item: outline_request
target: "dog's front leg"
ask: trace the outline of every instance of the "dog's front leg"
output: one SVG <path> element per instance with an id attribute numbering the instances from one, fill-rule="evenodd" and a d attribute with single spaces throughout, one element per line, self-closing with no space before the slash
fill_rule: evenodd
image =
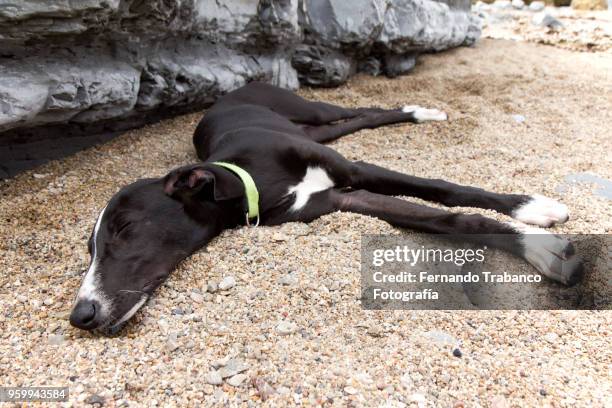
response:
<path id="1" fill-rule="evenodd" d="M 567 240 L 541 229 L 518 224 L 502 223 L 478 214 L 468 214 L 454 213 L 413 203 L 393 197 L 362 190 L 347 192 L 334 192 L 330 197 L 337 208 L 342 211 L 358 213 L 379 218 L 397 227 L 407 228 L 423 232 L 442 234 L 461 234 L 464 239 L 498 248 L 523 258 L 548 278 L 567 285 L 573 285 L 581 279 L 584 268 L 579 258 L 575 256 L 572 244 Z"/>
<path id="2" fill-rule="evenodd" d="M 404 174 L 365 162 L 354 162 L 352 186 L 356 189 L 362 189 L 377 193 L 388 195 L 403 195 L 417 197 L 428 201 L 437 202 L 449 207 L 458 206 L 490 209 L 511 216 L 519 221 L 544 227 L 550 227 L 557 223 L 564 223 L 569 219 L 567 206 L 545 197 L 514 194 L 501 194 L 484 190 L 480 188 L 460 185 L 437 179 L 427 179 Z"/>

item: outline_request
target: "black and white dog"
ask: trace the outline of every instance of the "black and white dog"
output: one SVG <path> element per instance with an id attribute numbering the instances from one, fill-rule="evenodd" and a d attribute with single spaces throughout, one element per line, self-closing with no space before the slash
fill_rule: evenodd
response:
<path id="1" fill-rule="evenodd" d="M 395 110 L 372 108 L 348 109 L 324 103 L 307 101 L 288 91 L 260 83 L 251 83 L 217 100 L 196 128 L 193 140 L 200 162 L 173 170 L 163 178 L 143 179 L 121 189 L 100 212 L 89 242 L 91 263 L 83 281 L 70 317 L 71 324 L 82 329 L 115 332 L 136 312 L 165 280 L 178 263 L 205 245 L 224 230 L 249 223 L 245 184 L 237 172 L 214 163 L 223 162 L 237 165 L 250 175 L 259 193 L 259 222 L 264 225 L 275 225 L 292 221 L 308 222 L 325 214 L 337 211 L 353 212 L 380 218 L 395 226 L 433 233 L 480 234 L 508 234 L 507 238 L 489 244 L 520 256 L 549 278 L 570 286 L 581 279 L 582 267 L 569 242 L 544 230 L 519 224 L 503 223 L 475 214 L 458 214 L 409 202 L 392 196 L 412 196 L 450 206 L 480 207 L 509 215 L 521 222 L 546 227 L 567 221 L 568 214 L 566 206 L 546 197 L 495 193 L 443 181 L 420 178 L 403 174 L 364 162 L 352 162 L 323 144 L 361 129 L 369 129 L 402 122 L 416 123 L 448 119 L 444 112 L 412 105 Z M 548 239 L 530 239 L 530 233 L 547 234 Z"/>

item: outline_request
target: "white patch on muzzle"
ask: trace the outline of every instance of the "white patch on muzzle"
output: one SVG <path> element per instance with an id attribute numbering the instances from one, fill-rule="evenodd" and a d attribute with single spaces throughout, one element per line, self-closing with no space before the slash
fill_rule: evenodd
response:
<path id="1" fill-rule="evenodd" d="M 84 277 L 77 296 L 77 301 L 84 299 L 96 301 L 101 305 L 102 310 L 100 311 L 102 314 L 106 314 L 110 308 L 110 300 L 99 290 L 98 286 L 100 281 L 97 272 L 99 261 L 97 243 L 98 234 L 106 207 L 105 206 L 99 215 L 94 228 L 92 251 L 92 261 L 88 270 Z"/>

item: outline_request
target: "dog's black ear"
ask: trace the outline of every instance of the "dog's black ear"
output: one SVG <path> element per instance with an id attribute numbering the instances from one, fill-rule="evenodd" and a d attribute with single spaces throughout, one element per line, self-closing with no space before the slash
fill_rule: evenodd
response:
<path id="1" fill-rule="evenodd" d="M 211 166 L 198 164 L 182 167 L 171 171 L 164 179 L 164 192 L 168 195 L 176 198 L 191 197 L 197 195 L 205 199 L 213 199 L 216 201 L 226 200 L 240 197 L 244 195 L 244 187 L 239 179 L 228 170 L 217 166 Z"/>

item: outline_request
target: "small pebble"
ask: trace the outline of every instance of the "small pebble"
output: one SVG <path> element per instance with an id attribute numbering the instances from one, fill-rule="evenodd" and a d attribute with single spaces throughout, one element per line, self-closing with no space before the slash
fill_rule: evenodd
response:
<path id="1" fill-rule="evenodd" d="M 217 371 L 211 371 L 204 376 L 204 382 L 211 385 L 219 385 L 223 383 L 223 380 L 221 374 Z"/>
<path id="2" fill-rule="evenodd" d="M 51 298 L 45 298 L 43 302 L 45 304 L 43 305 L 49 306 L 53 304 L 54 302 L 55 301 Z"/>
<path id="3" fill-rule="evenodd" d="M 400 379 L 400 383 L 404 388 L 408 390 L 412 388 L 414 385 L 414 383 L 411 376 L 410 377 L 410 373 L 406 372 Z"/>
<path id="4" fill-rule="evenodd" d="M 524 123 L 526 119 L 525 116 L 519 114 L 516 114 L 512 115 L 512 119 L 513 118 L 515 122 L 520 123 Z"/>
<path id="5" fill-rule="evenodd" d="M 227 276 L 220 282 L 218 286 L 219 290 L 223 290 L 222 291 L 230 289 L 236 285 L 236 281 L 234 277 L 230 276 Z"/>
<path id="6" fill-rule="evenodd" d="M 177 337 L 175 333 L 169 335 L 167 340 L 166 343 L 166 349 L 171 352 L 175 351 L 179 348 L 179 344 L 177 341 Z"/>
<path id="7" fill-rule="evenodd" d="M 277 388 L 277 393 L 280 395 L 286 395 L 290 394 L 291 390 L 287 387 L 283 386 L 281 386 Z"/>
<path id="8" fill-rule="evenodd" d="M 257 379 L 252 380 L 253 384 L 257 390 L 260 397 L 262 401 L 266 401 L 268 399 L 275 393 L 275 389 L 267 383 L 264 379 L 260 378 L 255 378 Z"/>
<path id="9" fill-rule="evenodd" d="M 462 353 L 460 349 L 459 348 L 455 348 L 453 351 L 453 356 L 458 357 L 456 358 L 460 358 L 462 357 Z"/>
<path id="10" fill-rule="evenodd" d="M 244 374 L 238 374 L 233 376 L 226 381 L 229 385 L 236 387 L 237 387 L 248 377 Z"/>
<path id="11" fill-rule="evenodd" d="M 58 334 L 53 334 L 48 336 L 48 340 L 49 344 L 54 345 L 60 345 L 64 343 L 65 342 L 65 338 L 64 335 Z"/>
<path id="12" fill-rule="evenodd" d="M 92 405 L 103 406 L 105 402 L 105 398 L 97 394 L 93 394 L 85 399 L 85 403 Z"/>
<path id="13" fill-rule="evenodd" d="M 543 388 L 539 390 L 540 395 L 543 396 L 547 396 L 548 394 L 548 392 L 544 389 Z"/>
<path id="14" fill-rule="evenodd" d="M 294 271 L 290 273 L 283 276 L 279 279 L 279 283 L 286 286 L 292 286 L 297 285 L 298 281 L 297 277 Z"/>
<path id="15" fill-rule="evenodd" d="M 563 27 L 562 23 L 550 14 L 546 12 L 540 12 L 533 16 L 532 23 L 538 26 L 545 27 L 553 28 L 555 29 Z"/>
<path id="16" fill-rule="evenodd" d="M 498 0 L 493 3 L 493 7 L 499 9 L 508 9 L 512 7 L 511 2 L 510 0 Z"/>
<path id="17" fill-rule="evenodd" d="M 192 292 L 190 293 L 190 297 L 194 302 L 198 303 L 202 303 L 204 300 L 204 298 L 202 294 L 194 292 Z"/>
<path id="18" fill-rule="evenodd" d="M 378 326 L 374 326 L 367 329 L 366 333 L 372 337 L 378 338 L 383 337 L 383 332 Z"/>
<path id="19" fill-rule="evenodd" d="M 548 342 L 552 344 L 554 344 L 558 341 L 559 337 L 556 333 L 552 332 L 548 332 L 544 337 L 544 339 Z"/>
<path id="20" fill-rule="evenodd" d="M 227 365 L 230 360 L 231 357 L 229 355 L 221 359 L 215 360 L 212 364 L 213 367 L 218 368 Z"/>
<path id="21" fill-rule="evenodd" d="M 218 288 L 218 286 L 217 284 L 213 282 L 209 282 L 207 286 L 207 292 L 212 293 L 210 294 L 217 292 Z"/>
<path id="22" fill-rule="evenodd" d="M 491 408 L 509 408 L 510 406 L 504 396 L 499 395 L 494 397 L 493 397 L 491 401 Z"/>
<path id="23" fill-rule="evenodd" d="M 534 1 L 529 4 L 529 9 L 536 12 L 544 10 L 545 6 L 545 3 L 542 1 Z"/>
<path id="24" fill-rule="evenodd" d="M 230 359 L 227 364 L 218 370 L 222 378 L 226 378 L 234 376 L 237 374 L 247 370 L 249 367 L 249 365 L 240 360 L 236 359 Z"/>
<path id="25" fill-rule="evenodd" d="M 298 327 L 296 324 L 288 321 L 282 321 L 277 325 L 276 330 L 278 334 L 283 335 L 289 335 L 295 333 Z"/>
<path id="26" fill-rule="evenodd" d="M 423 394 L 419 393 L 415 393 L 410 396 L 410 400 L 414 402 L 416 402 L 419 407 L 425 405 L 427 401 L 425 396 Z"/>
<path id="27" fill-rule="evenodd" d="M 511 4 L 513 8 L 518 9 L 523 9 L 525 5 L 524 1 L 522 0 L 512 0 Z"/>
<path id="28" fill-rule="evenodd" d="M 457 344 L 457 340 L 451 335 L 445 332 L 437 330 L 431 330 L 423 334 L 424 337 L 438 344 L 446 344 L 453 345 Z"/>
<path id="29" fill-rule="evenodd" d="M 344 392 L 349 395 L 354 395 L 358 393 L 358 390 L 355 388 L 351 386 L 348 386 L 344 388 Z"/>

